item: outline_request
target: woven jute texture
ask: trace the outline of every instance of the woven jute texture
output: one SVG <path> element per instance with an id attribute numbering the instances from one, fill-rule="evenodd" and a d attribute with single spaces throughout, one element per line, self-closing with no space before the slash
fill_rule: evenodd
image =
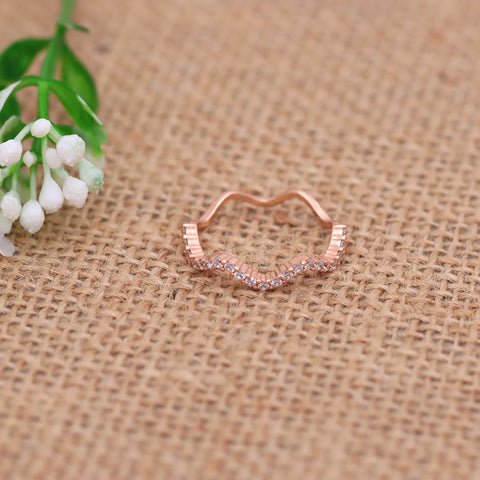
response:
<path id="1" fill-rule="evenodd" d="M 109 134 L 104 188 L 81 210 L 66 208 L 48 218 L 34 238 L 17 225 L 9 236 L 18 249 L 14 257 L 0 260 L 0 479 L 83 479 L 480 479 L 480 242 L 479 231 L 480 203 L 480 3 L 476 0 L 103 0 L 79 0 L 74 20 L 91 28 L 91 36 L 71 31 L 69 39 L 96 77 L 102 103 L 100 113 Z M 181 224 L 198 218 L 219 193 L 232 188 L 269 196 L 296 187 L 311 193 L 332 217 L 350 226 L 345 262 L 337 272 L 322 277 L 306 276 L 274 292 L 255 292 L 222 275 L 205 276 L 186 265 L 182 255 Z M 300 201 L 291 200 L 273 208 L 256 208 L 238 201 L 229 202 L 201 237 L 207 251 L 225 250 L 265 270 L 302 251 L 322 253 L 329 235 Z M 25 36 L 51 34 L 59 1 L 24 2 L 0 1 L 1 45 Z M 35 96 L 27 101 L 25 116 L 35 116 Z"/>

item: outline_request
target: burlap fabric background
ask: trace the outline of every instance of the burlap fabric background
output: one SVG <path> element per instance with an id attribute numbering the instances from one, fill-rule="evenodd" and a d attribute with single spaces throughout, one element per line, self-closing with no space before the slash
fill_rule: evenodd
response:
<path id="1" fill-rule="evenodd" d="M 479 211 L 480 2 L 472 0 L 292 0 L 288 1 L 220 0 L 80 1 L 74 19 L 90 27 L 93 35 L 70 34 L 79 54 L 95 72 L 102 101 L 101 114 L 110 136 L 105 188 L 81 210 L 65 209 L 49 218 L 35 238 L 16 226 L 10 236 L 19 251 L 12 259 L 2 259 L 0 335 L 0 478 L 5 479 L 457 479 L 480 478 L 480 313 Z M 268 195 L 299 187 L 313 194 L 331 215 L 351 226 L 345 265 L 325 278 L 303 278 L 276 292 L 255 293 L 226 278 L 201 276 L 183 262 L 180 228 L 183 221 L 197 218 L 221 191 L 232 188 Z M 263 266 L 274 265 L 287 254 L 322 250 L 327 235 L 302 203 L 293 200 L 267 211 L 232 202 L 202 237 L 208 250 L 222 248 Z M 0 1 L 1 45 L 25 35 L 50 35 L 59 4 L 54 0 L 24 3 Z"/>

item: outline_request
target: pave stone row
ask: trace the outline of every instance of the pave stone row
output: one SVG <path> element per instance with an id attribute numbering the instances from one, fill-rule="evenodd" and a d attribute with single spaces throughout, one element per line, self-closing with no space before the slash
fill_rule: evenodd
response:
<path id="1" fill-rule="evenodd" d="M 234 262 L 214 256 L 198 260 L 189 259 L 189 263 L 196 269 L 201 271 L 214 270 L 223 271 L 229 274 L 249 287 L 264 291 L 279 287 L 285 283 L 301 274 L 312 272 L 322 273 L 335 271 L 339 263 L 339 259 L 334 259 L 330 261 L 323 259 L 316 259 L 311 257 L 293 264 L 290 268 L 286 268 L 277 275 L 270 279 L 265 279 L 266 275 L 258 274 L 251 274 L 247 273 L 249 269 L 236 266 Z"/>
<path id="2" fill-rule="evenodd" d="M 216 270 L 226 272 L 249 287 L 263 291 L 271 290 L 280 286 L 301 274 L 312 272 L 321 273 L 335 271 L 344 255 L 347 230 L 346 225 L 335 225 L 332 230 L 332 236 L 329 247 L 323 256 L 309 255 L 303 255 L 296 257 L 282 266 L 272 274 L 260 274 L 227 253 L 205 256 L 197 240 L 196 224 L 190 224 L 184 229 L 185 255 L 188 262 L 196 269 L 202 271 Z M 188 229 L 194 227 L 193 231 Z"/>

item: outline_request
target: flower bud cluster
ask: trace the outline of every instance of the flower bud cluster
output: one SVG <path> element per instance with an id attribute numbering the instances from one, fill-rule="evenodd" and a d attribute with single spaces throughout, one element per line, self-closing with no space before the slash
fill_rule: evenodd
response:
<path id="1" fill-rule="evenodd" d="M 85 204 L 89 191 L 97 192 L 103 184 L 104 175 L 101 168 L 104 158 L 93 157 L 86 147 L 85 141 L 78 134 L 61 135 L 48 119 L 40 118 L 26 126 L 13 138 L 0 143 L 0 196 L 0 254 L 7 256 L 14 254 L 15 248 L 4 235 L 9 233 L 13 222 L 18 220 L 25 230 L 32 234 L 36 233 L 44 223 L 45 215 L 57 212 L 65 202 L 80 209 Z M 36 183 L 38 166 L 43 166 L 43 178 L 41 188 L 37 198 Z M 23 140 L 29 136 L 33 137 L 35 141 L 31 150 L 23 151 Z M 28 184 L 28 188 L 22 192 L 19 183 L 23 174 L 23 184 Z M 68 171 L 74 168 L 78 171 L 78 178 Z"/>

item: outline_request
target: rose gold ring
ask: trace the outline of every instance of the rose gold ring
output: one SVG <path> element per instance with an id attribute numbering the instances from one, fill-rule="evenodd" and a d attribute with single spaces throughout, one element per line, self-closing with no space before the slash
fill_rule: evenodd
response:
<path id="1" fill-rule="evenodd" d="M 206 211 L 197 222 L 184 223 L 183 228 L 183 237 L 185 245 L 184 253 L 188 263 L 200 271 L 220 271 L 228 274 L 253 289 L 263 291 L 277 288 L 299 275 L 312 272 L 322 273 L 335 271 L 344 255 L 347 231 L 347 226 L 333 221 L 313 197 L 301 190 L 291 190 L 282 194 L 268 198 L 264 198 L 247 194 L 239 191 L 228 191 L 220 195 Z M 207 227 L 222 205 L 230 199 L 240 199 L 251 204 L 261 206 L 273 206 L 291 198 L 297 198 L 304 201 L 314 213 L 322 225 L 331 229 L 331 235 L 329 245 L 324 255 L 302 254 L 293 258 L 274 271 L 263 274 L 256 271 L 229 253 L 216 253 L 206 256 L 201 246 L 198 231 Z"/>

